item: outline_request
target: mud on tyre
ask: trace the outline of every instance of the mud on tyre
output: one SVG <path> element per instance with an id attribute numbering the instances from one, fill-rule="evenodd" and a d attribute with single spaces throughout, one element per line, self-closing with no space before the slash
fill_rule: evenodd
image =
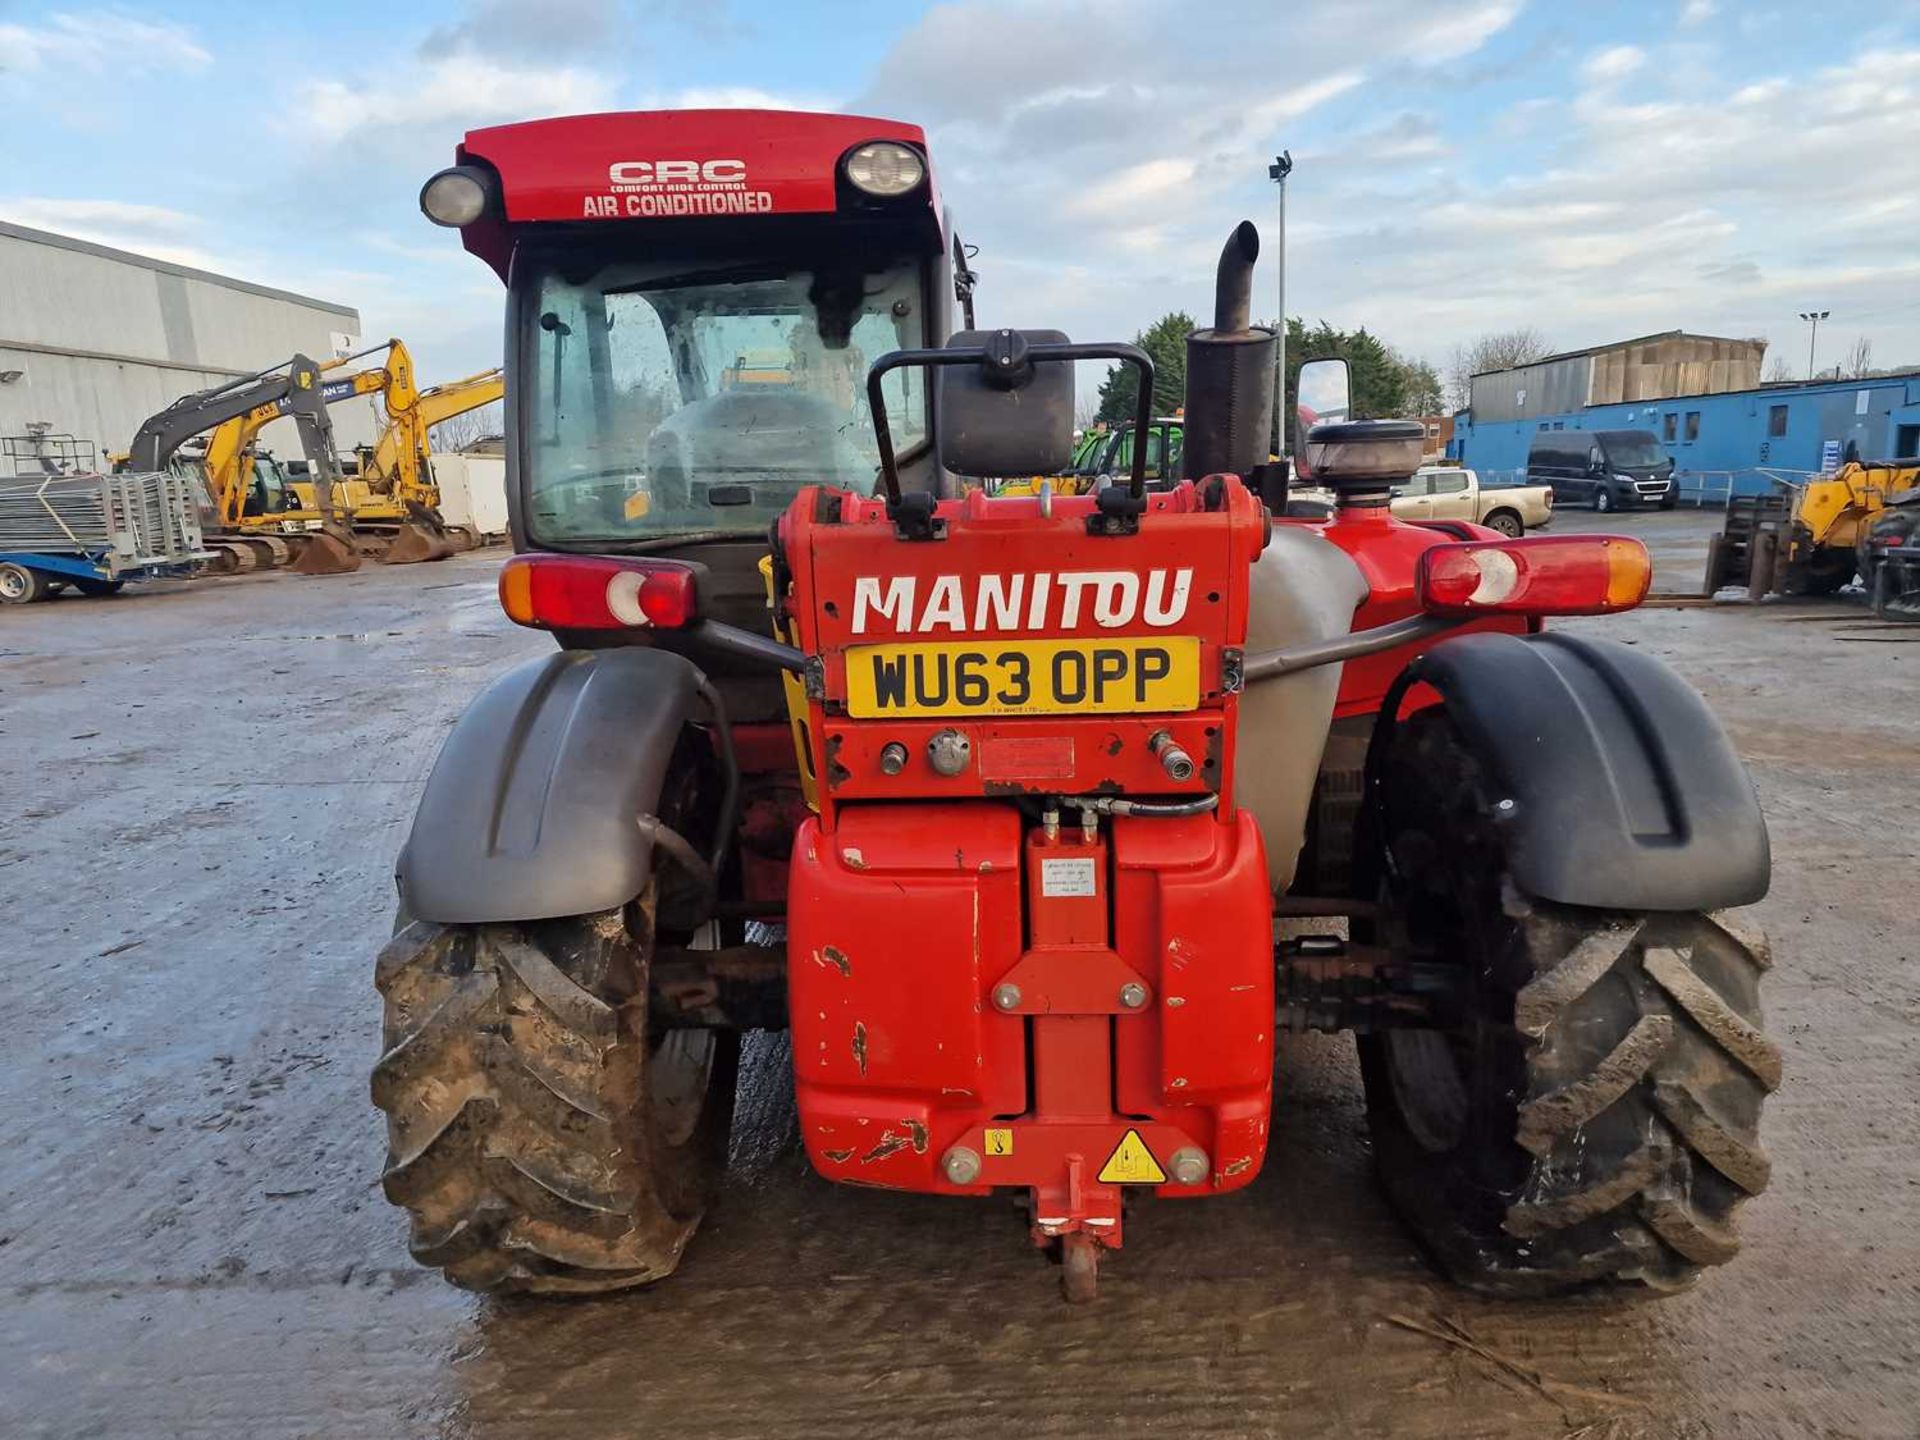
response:
<path id="1" fill-rule="evenodd" d="M 389 1199 L 411 1212 L 411 1254 L 465 1288 L 489 1292 L 565 1293 L 616 1290 L 661 1279 L 674 1270 L 722 1172 L 737 1068 L 738 1037 L 713 1030 L 650 1030 L 646 1007 L 653 907 L 650 901 L 596 915 L 505 925 L 447 926 L 405 920 L 379 958 L 375 980 L 385 1003 L 383 1052 L 371 1080 L 374 1102 L 387 1115 L 389 1148 L 382 1184 Z"/>
<path id="2" fill-rule="evenodd" d="M 1780 1079 L 1780 1052 L 1760 1029 L 1759 981 L 1770 960 L 1763 936 L 1738 914 L 1616 913 L 1547 903 L 1520 893 L 1509 877 L 1492 795 L 1458 731 L 1437 708 L 1402 723 L 1387 754 L 1382 793 L 1390 868 L 1384 886 L 1389 941 L 1399 950 L 1463 967 L 1464 1003 L 1450 1030 L 1393 1030 L 1360 1039 L 1376 1161 L 1390 1198 L 1427 1249 L 1461 1283 L 1497 1293 L 1547 1293 L 1602 1281 L 1662 1291 L 1680 1287 L 1737 1252 L 1736 1210 L 1767 1185 L 1770 1164 L 1758 1138 L 1761 1106 Z"/>

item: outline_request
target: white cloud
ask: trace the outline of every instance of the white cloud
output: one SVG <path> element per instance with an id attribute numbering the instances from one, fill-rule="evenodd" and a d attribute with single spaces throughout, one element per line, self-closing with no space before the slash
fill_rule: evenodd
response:
<path id="1" fill-rule="evenodd" d="M 26 196 L 0 198 L 0 218 L 30 228 L 39 229 L 196 268 L 218 269 L 218 262 L 210 252 L 191 241 L 205 227 L 199 218 L 171 208 L 115 200 Z"/>
<path id="2" fill-rule="evenodd" d="M 1679 24 L 1683 27 L 1691 27 L 1703 24 L 1714 16 L 1717 11 L 1715 0 L 1685 0 L 1679 18 Z"/>
<path id="3" fill-rule="evenodd" d="M 1298 213 L 1290 289 L 1303 313 L 1370 325 L 1398 345 L 1435 357 L 1480 332 L 1530 323 L 1566 348 L 1676 327 L 1726 334 L 1788 336 L 1796 307 L 1832 308 L 1846 335 L 1866 334 L 1889 363 L 1920 363 L 1920 265 L 1911 242 L 1913 207 L 1888 201 L 1920 194 L 1920 160 L 1909 140 L 1920 128 L 1919 53 L 1892 50 L 1786 76 L 1732 75 L 1726 90 L 1705 93 L 1650 62 L 1635 83 L 1648 94 L 1629 103 L 1605 86 L 1554 107 L 1548 161 L 1490 183 L 1442 161 L 1413 191 L 1390 192 L 1391 166 L 1367 163 L 1363 144 L 1345 174 L 1324 178 L 1303 165 L 1292 192 Z"/>
<path id="4" fill-rule="evenodd" d="M 618 88 L 610 76 L 577 66 L 534 67 L 511 64 L 464 52 L 382 73 L 378 81 L 362 84 L 331 80 L 308 81 L 302 88 L 290 125 L 304 136 L 332 145 L 375 132 L 431 132 L 439 149 L 449 149 L 461 129 L 485 124 L 602 109 L 612 105 Z"/>
<path id="5" fill-rule="evenodd" d="M 1066 200 L 1068 213 L 1100 215 L 1118 211 L 1151 214 L 1155 208 L 1174 203 L 1189 187 L 1195 172 L 1195 162 L 1187 157 L 1168 157 L 1148 161 L 1122 170 L 1105 179 L 1092 183 Z"/>
<path id="6" fill-rule="evenodd" d="M 1270 0 L 1212 0 L 1175 25 L 1153 0 L 945 0 L 896 39 L 869 87 L 849 108 L 926 125 L 936 170 L 967 238 L 982 243 L 982 312 L 996 323 L 1061 324 L 1092 339 L 1128 335 L 1170 308 L 1205 313 L 1218 248 L 1235 220 L 1272 214 L 1274 191 L 1265 174 L 1273 154 L 1291 148 L 1321 184 L 1375 160 L 1410 172 L 1440 162 L 1449 146 L 1430 126 L 1393 119 L 1411 109 L 1406 89 L 1456 88 L 1460 66 L 1519 13 L 1518 0 L 1320 0 L 1277 6 Z M 1068 272 L 1090 276 L 1086 290 L 1059 281 Z M 1343 105 L 1359 115 L 1358 125 L 1332 121 Z M 1355 132 L 1372 137 L 1377 153 L 1366 153 Z"/>
<path id="7" fill-rule="evenodd" d="M 91 76 L 110 71 L 123 73 L 180 68 L 199 70 L 211 63 L 212 55 L 182 26 L 147 21 L 120 11 L 95 11 L 82 13 L 54 13 L 39 25 L 0 24 L 0 73 L 29 74 L 78 70 Z"/>
<path id="8" fill-rule="evenodd" d="M 833 97 L 823 95 L 780 92 L 746 86 L 691 87 L 667 95 L 649 97 L 645 102 L 647 108 L 680 109 L 757 109 L 819 112 L 834 110 L 838 104 Z"/>
<path id="9" fill-rule="evenodd" d="M 1589 57 L 1580 67 L 1582 76 L 1591 83 L 1604 84 L 1615 82 L 1638 70 L 1645 61 L 1645 52 L 1636 46 L 1624 44 L 1606 48 Z"/>

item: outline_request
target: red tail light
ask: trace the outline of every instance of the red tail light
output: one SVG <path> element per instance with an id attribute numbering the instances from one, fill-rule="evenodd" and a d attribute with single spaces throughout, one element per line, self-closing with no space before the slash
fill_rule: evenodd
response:
<path id="1" fill-rule="evenodd" d="M 515 556 L 502 569 L 498 584 L 501 604 L 508 617 L 520 625 L 551 630 L 606 630 L 686 627 L 697 615 L 696 574 L 694 567 L 676 561 L 540 554 Z"/>
<path id="2" fill-rule="evenodd" d="M 1651 582 L 1652 562 L 1644 543 L 1622 536 L 1586 535 L 1524 538 L 1508 541 L 1437 545 L 1424 553 L 1416 580 L 1422 608 L 1433 613 L 1467 616 L 1499 612 L 1539 615 L 1601 614 L 1633 608 L 1643 600 Z"/>

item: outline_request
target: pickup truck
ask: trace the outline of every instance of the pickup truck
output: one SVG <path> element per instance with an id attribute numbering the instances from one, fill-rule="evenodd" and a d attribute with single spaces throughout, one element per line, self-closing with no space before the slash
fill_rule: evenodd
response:
<path id="1" fill-rule="evenodd" d="M 1505 535 L 1516 537 L 1528 529 L 1546 526 L 1551 521 L 1553 498 L 1551 486 L 1540 485 L 1482 488 L 1475 471 L 1463 467 L 1424 466 L 1406 481 L 1393 487 L 1392 512 L 1403 520 L 1463 520 L 1480 523 Z"/>

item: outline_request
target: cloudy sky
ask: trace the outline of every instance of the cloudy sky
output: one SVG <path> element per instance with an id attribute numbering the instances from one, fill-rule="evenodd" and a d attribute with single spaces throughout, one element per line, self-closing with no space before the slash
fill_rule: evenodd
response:
<path id="1" fill-rule="evenodd" d="M 708 104 L 843 109 L 924 123 L 963 235 L 980 248 L 983 320 L 1062 327 L 1083 339 L 1126 337 L 1169 308 L 1203 309 L 1214 255 L 1232 220 L 1251 215 L 1272 236 L 1271 154 L 1290 148 L 1289 311 L 1371 330 L 1441 364 L 1454 344 L 1484 331 L 1528 323 L 1565 348 L 1669 328 L 1768 337 L 1788 361 L 1805 365 L 1804 308 L 1828 309 L 1822 363 L 1865 335 L 1878 365 L 1920 364 L 1920 5 L 1674 0 L 1579 6 L 1533 0 L 955 0 L 412 0 L 332 0 L 305 6 L 225 0 L 95 6 L 0 0 L 0 216 L 357 305 L 368 336 L 405 336 L 434 380 L 496 361 L 499 294 L 490 273 L 417 215 L 416 190 L 468 126 L 570 111 Z"/>

